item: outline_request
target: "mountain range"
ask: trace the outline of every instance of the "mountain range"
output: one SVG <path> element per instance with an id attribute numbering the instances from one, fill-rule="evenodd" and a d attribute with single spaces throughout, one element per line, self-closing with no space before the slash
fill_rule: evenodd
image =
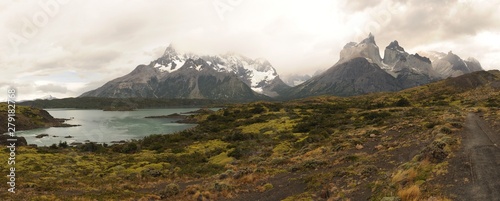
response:
<path id="1" fill-rule="evenodd" d="M 312 78 L 305 82 L 286 91 L 287 98 L 297 98 L 329 94 L 339 96 L 351 96 L 377 92 L 398 91 L 404 89 L 422 85 L 435 81 L 450 77 L 454 77 L 471 72 L 483 70 L 480 64 L 477 60 L 471 58 L 465 61 L 456 55 L 450 52 L 448 54 L 433 52 L 424 54 L 433 56 L 430 58 L 422 56 L 417 53 L 413 54 L 408 53 L 400 46 L 398 41 L 391 42 L 385 49 L 384 54 L 384 58 L 381 58 L 378 47 L 375 41 L 375 37 L 370 33 L 367 38 L 358 43 L 352 42 L 346 44 L 341 52 L 339 61 L 325 72 Z"/>
<path id="2" fill-rule="evenodd" d="M 97 89 L 87 92 L 81 95 L 83 97 L 100 97 L 123 98 L 137 97 L 146 98 L 174 98 L 199 99 L 254 100 L 278 96 L 283 91 L 289 88 L 280 78 L 273 66 L 267 61 L 263 59 L 252 59 L 233 53 L 215 56 L 200 56 L 193 54 L 180 54 L 170 45 L 161 57 L 151 62 L 147 65 L 139 65 L 130 73 L 122 77 L 110 81 Z"/>
<path id="3" fill-rule="evenodd" d="M 370 33 L 367 38 L 358 43 L 352 42 L 346 44 L 341 52 L 339 61 L 327 70 L 310 78 L 306 76 L 297 76 L 286 79 L 288 85 L 282 80 L 274 67 L 266 59 L 251 59 L 235 53 L 229 53 L 221 55 L 198 55 L 190 53 L 182 54 L 178 53 L 171 44 L 162 56 L 146 65 L 139 65 L 131 73 L 108 82 L 99 88 L 83 93 L 80 97 L 143 98 L 220 99 L 224 100 L 247 101 L 275 98 L 282 99 L 299 98 L 326 94 L 340 96 L 350 96 L 376 92 L 395 91 L 422 85 L 449 77 L 454 77 L 468 73 L 483 70 L 480 63 L 473 58 L 464 60 L 451 52 L 447 53 L 431 52 L 407 53 L 398 41 L 393 41 L 386 48 L 382 59 L 374 36 Z"/>

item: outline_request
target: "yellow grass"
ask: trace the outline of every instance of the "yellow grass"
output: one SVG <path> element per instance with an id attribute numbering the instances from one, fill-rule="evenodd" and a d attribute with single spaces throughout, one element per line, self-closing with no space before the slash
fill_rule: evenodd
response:
<path id="1" fill-rule="evenodd" d="M 397 194 L 402 200 L 403 201 L 417 201 L 420 197 L 421 193 L 420 189 L 417 185 L 413 185 L 409 187 L 408 188 L 399 190 Z"/>

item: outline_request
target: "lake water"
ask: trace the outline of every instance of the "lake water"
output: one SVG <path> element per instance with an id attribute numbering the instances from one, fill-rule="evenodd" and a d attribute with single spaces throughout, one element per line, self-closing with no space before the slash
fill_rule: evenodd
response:
<path id="1" fill-rule="evenodd" d="M 139 139 L 152 134 L 168 134 L 194 127 L 196 125 L 172 123 L 178 119 L 162 118 L 144 118 L 147 116 L 152 116 L 167 115 L 175 113 L 183 113 L 197 110 L 198 108 L 177 108 L 175 109 L 141 109 L 133 111 L 113 111 L 91 110 L 67 109 L 46 109 L 54 118 L 60 118 L 73 119 L 66 121 L 66 123 L 76 125 L 82 125 L 75 127 L 55 127 L 29 130 L 25 131 L 17 131 L 15 135 L 21 136 L 26 138 L 28 144 L 35 144 L 39 146 L 49 146 L 53 144 L 66 141 L 69 144 L 73 142 L 84 142 L 88 140 L 92 142 L 105 143 L 109 143 L 116 141 L 134 139 Z M 48 137 L 36 138 L 38 134 L 48 134 Z M 74 138 L 64 138 L 71 135 Z"/>

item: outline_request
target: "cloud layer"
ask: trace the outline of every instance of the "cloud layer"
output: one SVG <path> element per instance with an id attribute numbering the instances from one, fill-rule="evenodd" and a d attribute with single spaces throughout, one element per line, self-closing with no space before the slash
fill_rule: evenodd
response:
<path id="1" fill-rule="evenodd" d="M 208 54 L 237 52 L 253 58 L 260 57 L 268 59 L 276 68 L 280 74 L 303 73 L 311 74 L 320 69 L 325 69 L 337 62 L 339 50 L 349 41 L 359 41 L 371 32 L 376 36 L 377 43 L 382 50 L 391 40 L 398 40 L 403 47 L 412 52 L 431 50 L 446 52 L 450 50 L 464 58 L 475 57 L 488 69 L 500 69 L 500 13 L 500 1 L 447 0 L 439 1 L 432 0 L 334 1 L 321 0 L 317 1 L 253 0 L 154 0 L 145 2 L 140 0 L 125 1 L 41 0 L 37 1 L 9 1 L 0 3 L 0 33 L 4 39 L 0 41 L 0 61 L 2 68 L 0 91 L 11 85 L 20 89 L 19 96 L 23 99 L 37 98 L 50 94 L 57 97 L 75 96 L 131 71 L 139 64 L 147 63 L 159 56 L 171 42 L 181 51 Z"/>

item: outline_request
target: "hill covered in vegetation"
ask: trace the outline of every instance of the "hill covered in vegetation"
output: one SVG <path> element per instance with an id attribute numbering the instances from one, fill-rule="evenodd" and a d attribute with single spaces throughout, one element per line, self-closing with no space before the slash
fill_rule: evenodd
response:
<path id="1" fill-rule="evenodd" d="M 480 113 L 490 124 L 492 128 L 498 128 L 500 116 L 500 71 L 481 71 L 394 93 L 379 93 L 345 98 L 328 96 L 323 96 L 284 102 L 257 102 L 245 104 L 233 104 L 214 113 L 201 114 L 191 117 L 198 121 L 198 127 L 170 135 L 153 135 L 140 140 L 110 146 L 90 143 L 77 147 L 69 147 L 64 143 L 43 148 L 21 147 L 16 163 L 17 179 L 20 185 L 15 197 L 0 191 L 0 197 L 15 199 L 60 200 L 87 200 L 102 199 L 125 200 L 255 200 L 259 198 L 267 200 L 384 200 L 418 200 L 423 199 L 442 200 L 457 199 L 459 192 L 454 187 L 467 184 L 472 179 L 465 177 L 456 181 L 447 179 L 456 174 L 453 164 L 463 146 L 463 130 L 467 115 L 472 112 Z M 0 157 L 3 161 L 8 155 L 5 149 Z"/>
<path id="2" fill-rule="evenodd" d="M 46 111 L 42 109 L 25 106 L 16 105 L 15 108 L 16 114 L 14 123 L 12 122 L 15 126 L 17 131 L 22 130 L 26 130 L 38 128 L 43 128 L 57 126 L 70 126 L 63 123 L 65 121 L 62 119 L 57 119 L 53 117 Z M 8 116 L 8 109 L 7 103 L 0 103 L 0 122 L 4 122 L 6 124 Z M 0 129 L 0 133 L 4 133 L 8 131 L 6 126 L 2 126 Z"/>

